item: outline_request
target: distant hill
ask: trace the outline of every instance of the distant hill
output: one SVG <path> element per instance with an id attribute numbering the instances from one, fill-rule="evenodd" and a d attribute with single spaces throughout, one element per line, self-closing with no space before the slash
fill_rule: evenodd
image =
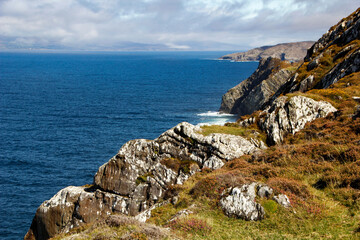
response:
<path id="1" fill-rule="evenodd" d="M 303 59 L 307 52 L 307 49 L 311 47 L 315 43 L 312 41 L 302 41 L 304 42 L 283 43 L 272 46 L 264 46 L 257 48 L 252 49 L 248 51 L 229 54 L 221 57 L 219 59 L 227 60 L 242 61 L 259 61 L 269 57 L 278 58 L 282 60 L 294 61 L 298 61 Z"/>

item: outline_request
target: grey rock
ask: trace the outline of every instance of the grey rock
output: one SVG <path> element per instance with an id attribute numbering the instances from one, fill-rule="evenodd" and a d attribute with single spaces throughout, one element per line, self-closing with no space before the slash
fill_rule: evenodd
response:
<path id="1" fill-rule="evenodd" d="M 246 220 L 254 220 L 254 221 L 263 219 L 265 214 L 264 208 L 260 204 L 256 202 L 256 196 L 263 198 L 270 198 L 273 194 L 273 189 L 265 184 L 253 182 L 253 183 L 244 184 L 238 187 L 230 188 L 225 190 L 222 194 L 220 201 L 220 206 L 224 212 L 227 216 L 232 217 L 238 218 Z M 286 208 L 291 207 L 290 201 L 287 196 L 283 194 L 280 194 L 272 198 L 280 205 Z"/>
<path id="2" fill-rule="evenodd" d="M 289 199 L 286 195 L 282 194 L 280 194 L 278 195 L 273 197 L 273 198 L 278 204 L 283 206 L 283 207 L 287 208 L 291 207 L 291 204 Z"/>
<path id="3" fill-rule="evenodd" d="M 267 102 L 270 98 L 288 79 L 293 72 L 287 69 L 281 69 L 274 73 L 274 69 L 280 64 L 280 59 L 268 58 L 260 61 L 258 68 L 250 77 L 228 91 L 227 93 L 223 95 L 220 110 L 222 112 L 243 115 L 250 114 L 255 111 L 260 109 L 263 104 Z"/>
<path id="4" fill-rule="evenodd" d="M 344 58 L 344 60 L 339 63 L 328 72 L 315 87 L 316 88 L 327 88 L 338 81 L 342 78 L 355 72 L 356 72 L 360 71 L 360 49 L 359 49 Z M 360 23 L 359 26 L 360 28 Z"/>
<path id="5" fill-rule="evenodd" d="M 305 61 L 311 61 L 322 52 L 326 51 L 331 44 L 345 45 L 355 39 L 360 39 L 360 10 L 358 9 L 355 13 L 343 19 L 337 24 L 329 29 L 329 31 L 322 36 L 307 52 L 305 59 Z"/>
<path id="6" fill-rule="evenodd" d="M 323 101 L 318 101 L 302 96 L 295 96 L 289 99 L 285 96 L 278 98 L 261 113 L 262 117 L 259 121 L 260 127 L 267 133 L 268 139 L 268 143 L 271 145 L 281 143 L 285 134 L 289 133 L 294 134 L 304 128 L 306 123 L 314 120 L 318 118 L 327 116 L 330 113 L 337 111 L 330 103 Z"/>
<path id="7" fill-rule="evenodd" d="M 313 75 L 309 75 L 308 77 L 301 81 L 299 86 L 298 89 L 299 91 L 304 92 L 305 92 L 313 87 L 314 80 L 314 76 Z"/>
<path id="8" fill-rule="evenodd" d="M 260 150 L 254 143 L 239 136 L 220 134 L 211 134 L 207 136 L 202 135 L 200 128 L 184 122 L 167 131 L 154 140 L 139 139 L 130 141 L 123 145 L 117 154 L 106 163 L 100 167 L 94 178 L 95 185 L 91 191 L 81 187 L 69 187 L 62 190 L 49 200 L 44 202 L 39 208 L 36 213 L 31 227 L 27 235 L 29 239 L 47 239 L 59 233 L 68 231 L 74 227 L 103 218 L 112 213 L 120 213 L 136 217 L 140 221 L 146 221 L 151 215 L 152 209 L 170 201 L 161 201 L 169 187 L 174 184 L 182 184 L 192 175 L 205 166 L 213 169 L 220 168 L 225 162 Z M 173 168 L 165 163 L 170 159 L 180 166 L 181 161 L 185 161 L 187 168 Z"/>
<path id="9" fill-rule="evenodd" d="M 315 68 L 319 65 L 319 58 L 314 59 L 313 61 L 308 64 L 307 69 L 309 71 L 310 71 Z"/>
<path id="10" fill-rule="evenodd" d="M 244 120 L 239 122 L 239 126 L 244 127 L 244 128 L 248 127 L 256 122 L 256 118 L 255 117 L 251 117 L 249 118 L 248 118 Z"/>
<path id="11" fill-rule="evenodd" d="M 257 187 L 257 195 L 262 198 L 269 198 L 273 193 L 273 189 L 268 186 L 264 184 L 259 184 Z"/>
<path id="12" fill-rule="evenodd" d="M 308 71 L 318 68 L 321 72 L 325 70 L 321 69 L 321 64 L 320 60 L 327 54 L 329 56 L 334 49 L 331 49 L 332 46 L 336 45 L 336 48 L 343 48 L 333 57 L 332 62 L 337 63 L 330 70 L 326 70 L 325 75 L 320 79 L 316 79 L 316 82 L 310 79 L 311 75 L 307 76 L 306 79 L 300 82 L 292 81 L 286 82 L 274 95 L 273 99 L 283 94 L 291 92 L 300 91 L 304 92 L 310 89 L 320 89 L 327 88 L 338 81 L 342 78 L 360 70 L 360 48 L 355 44 L 347 45 L 355 40 L 360 40 L 360 11 L 359 9 L 353 14 L 342 20 L 336 25 L 334 26 L 315 43 L 308 51 L 304 61 L 309 62 L 307 66 Z M 341 58 L 341 62 L 337 60 Z"/>
<path id="13" fill-rule="evenodd" d="M 113 213 L 119 213 L 128 214 L 129 199 L 120 196 L 115 194 L 104 192 L 100 190 L 92 191 L 88 191 L 83 187 L 78 187 L 70 186 L 61 190 L 49 200 L 42 203 L 38 209 L 34 218 L 30 229 L 24 239 L 31 239 L 44 240 L 52 237 L 60 233 L 65 233 L 74 228 L 89 223 L 93 222 L 97 219 L 103 218 Z"/>
<path id="14" fill-rule="evenodd" d="M 255 191 L 256 183 L 252 183 L 250 184 L 245 184 L 240 187 L 236 187 L 232 189 L 228 195 L 224 197 L 220 200 L 220 205 L 226 215 L 230 217 L 234 217 L 246 220 L 252 220 L 254 221 L 263 219 L 265 212 L 263 208 L 260 204 L 255 202 L 256 193 Z"/>

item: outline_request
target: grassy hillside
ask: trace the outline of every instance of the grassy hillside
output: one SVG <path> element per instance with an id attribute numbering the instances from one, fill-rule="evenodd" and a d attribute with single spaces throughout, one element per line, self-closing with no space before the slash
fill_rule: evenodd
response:
<path id="1" fill-rule="evenodd" d="M 352 97 L 360 96 L 359 73 L 354 73 L 342 79 L 329 89 L 314 89 L 304 93 L 291 93 L 290 95 L 302 94 L 317 99 L 325 100 L 331 102 L 339 111 L 325 118 L 307 124 L 304 130 L 294 135 L 288 135 L 282 145 L 270 147 L 259 154 L 251 156 L 247 155 L 229 162 L 221 169 L 213 171 L 206 169 L 194 175 L 183 186 L 175 186 L 167 193 L 167 198 L 178 195 L 179 199 L 176 204 L 167 204 L 154 210 L 148 223 L 157 225 L 161 234 L 150 233 L 147 226 L 136 223 L 120 225 L 102 224 L 96 223 L 88 227 L 74 230 L 77 234 L 70 239 L 106 239 L 123 236 L 132 236 L 128 239 L 176 238 L 181 239 L 349 239 L 360 238 L 359 228 L 360 186 L 360 119 L 352 119 L 357 103 Z M 265 208 L 266 216 L 264 220 L 255 222 L 226 217 L 218 205 L 221 194 L 225 188 L 234 186 L 253 181 L 265 183 L 272 187 L 276 193 L 284 193 L 289 197 L 293 208 L 286 209 L 278 205 L 272 200 L 259 200 Z M 228 126 L 212 126 L 203 128 L 204 135 L 216 132 L 246 136 L 254 130 L 244 129 L 232 124 Z M 184 208 L 194 212 L 183 219 L 169 222 L 170 218 Z M 64 235 L 54 239 L 63 239 Z M 166 228 L 170 228 L 170 232 L 166 232 Z"/>
<path id="2" fill-rule="evenodd" d="M 315 68 L 308 68 L 309 61 L 304 63 L 296 70 L 298 83 L 311 75 L 315 76 L 313 86 L 306 92 L 282 93 L 290 97 L 296 95 L 303 95 L 311 98 L 330 102 L 338 111 L 307 124 L 303 130 L 293 135 L 286 135 L 282 144 L 270 147 L 254 155 L 249 155 L 227 162 L 223 168 L 216 170 L 204 169 L 194 175 L 182 185 L 172 186 L 168 191 L 164 200 L 170 202 L 152 211 L 152 217 L 143 225 L 129 218 L 118 216 L 110 216 L 107 220 L 101 221 L 59 236 L 53 239 L 360 239 L 360 117 L 357 111 L 358 101 L 356 97 L 360 97 L 360 71 L 345 76 L 327 89 L 316 89 L 317 83 L 335 66 L 355 51 L 360 49 L 360 41 L 356 39 L 344 45 L 338 43 L 328 46 L 319 57 L 319 62 Z M 265 208 L 265 219 L 256 222 L 226 217 L 219 206 L 220 197 L 225 189 L 254 181 L 265 183 L 274 189 L 275 194 L 282 193 L 289 197 L 292 208 L 283 208 L 270 199 L 256 199 Z M 264 141 L 266 136 L 254 122 L 250 127 L 244 128 L 235 123 L 224 126 L 204 126 L 201 133 L 205 135 L 213 133 L 223 133 L 256 138 Z M 187 210 L 187 216 L 170 221 L 180 210 Z M 344 54 L 343 50 L 351 44 L 352 48 Z M 260 116 L 258 112 L 251 115 Z M 244 116 L 243 120 L 252 116 Z"/>

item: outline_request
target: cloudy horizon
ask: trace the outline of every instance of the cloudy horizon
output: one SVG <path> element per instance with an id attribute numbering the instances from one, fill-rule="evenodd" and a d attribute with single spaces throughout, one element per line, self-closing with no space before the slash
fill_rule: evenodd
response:
<path id="1" fill-rule="evenodd" d="M 189 51 L 216 50 L 244 50 L 255 47 L 280 43 L 312 40 L 315 41 L 332 26 L 351 13 L 359 7 L 359 0 L 321 0 L 317 1 L 299 0 L 189 0 L 65 0 L 58 1 L 51 0 L 0 0 L 0 50 L 25 50 L 29 49 L 109 51 L 158 50 L 185 50 Z"/>

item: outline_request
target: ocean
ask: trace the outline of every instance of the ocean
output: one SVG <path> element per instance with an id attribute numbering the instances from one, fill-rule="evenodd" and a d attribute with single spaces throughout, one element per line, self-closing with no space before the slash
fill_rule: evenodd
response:
<path id="1" fill-rule="evenodd" d="M 1 52 L 0 57 L 0 178 L 0 240 L 22 239 L 29 227 L 38 206 L 44 201 L 49 199 L 62 188 L 71 185 L 78 186 L 91 183 L 98 167 L 109 160 L 126 141 L 137 138 L 154 139 L 163 132 L 181 122 L 186 121 L 196 125 L 204 123 L 217 124 L 236 120 L 235 116 L 218 114 L 222 95 L 229 89 L 248 77 L 256 69 L 258 62 L 235 62 L 215 60 L 219 57 L 230 52 L 125 52 L 49 53 L 9 53 Z"/>

